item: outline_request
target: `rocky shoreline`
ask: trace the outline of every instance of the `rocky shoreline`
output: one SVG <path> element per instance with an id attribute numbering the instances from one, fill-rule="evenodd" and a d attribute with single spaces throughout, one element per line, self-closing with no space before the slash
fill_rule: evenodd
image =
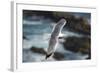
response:
<path id="1" fill-rule="evenodd" d="M 63 43 L 64 48 L 67 50 L 77 53 L 79 52 L 83 54 L 88 54 L 90 59 L 91 57 L 91 43 L 90 38 L 82 37 L 81 38 L 77 37 L 69 37 L 65 39 L 67 40 Z"/>
<path id="2" fill-rule="evenodd" d="M 31 16 L 40 16 L 42 19 L 42 16 L 44 16 L 43 18 L 50 18 L 53 22 L 57 22 L 62 18 L 66 19 L 67 22 L 65 26 L 64 25 L 64 29 L 67 31 L 70 31 L 78 34 L 82 34 L 84 36 L 80 37 L 74 37 L 76 36 L 68 37 L 60 37 L 60 39 L 64 39 L 65 40 L 62 44 L 66 51 L 68 50 L 75 53 L 88 54 L 88 58 L 85 59 L 91 59 L 91 24 L 89 23 L 87 18 L 83 16 L 79 16 L 72 14 L 74 13 L 68 12 L 62 12 L 64 13 L 58 12 L 42 11 L 34 11 L 24 10 L 23 13 L 24 14 L 23 17 L 24 15 L 23 19 L 26 18 L 30 17 Z M 32 52 L 37 53 L 44 55 L 46 55 L 46 50 L 45 52 L 44 48 L 40 48 L 32 46 L 30 49 Z M 63 60 L 64 58 L 64 54 L 57 52 L 55 52 L 53 58 L 57 60 Z M 23 39 L 27 39 L 27 37 L 25 36 L 23 36 Z"/>
<path id="3" fill-rule="evenodd" d="M 35 53 L 40 53 L 38 54 L 46 55 L 46 51 L 42 48 L 31 47 L 30 50 Z M 63 60 L 64 56 L 64 54 L 57 52 L 55 52 L 53 56 L 54 59 L 59 60 Z"/>
<path id="4" fill-rule="evenodd" d="M 27 10 L 29 11 L 25 10 L 23 12 L 24 15 L 22 16 L 24 16 L 23 19 L 26 18 L 28 18 L 30 16 L 35 16 L 33 15 L 38 16 L 39 16 L 43 18 L 49 18 L 55 22 L 57 22 L 61 19 L 63 18 L 66 19 L 67 22 L 64 28 L 66 28 L 66 30 L 67 30 L 81 34 L 87 35 L 91 35 L 91 27 L 90 23 L 89 23 L 87 18 L 84 16 L 79 16 L 72 14 L 74 13 L 68 12 L 58 12 L 44 11 L 33 11 L 29 10 L 31 11 Z"/>

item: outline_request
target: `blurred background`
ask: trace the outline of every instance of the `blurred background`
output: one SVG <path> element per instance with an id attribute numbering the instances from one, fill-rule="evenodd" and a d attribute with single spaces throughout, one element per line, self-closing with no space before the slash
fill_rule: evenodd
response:
<path id="1" fill-rule="evenodd" d="M 53 57 L 48 61 L 53 61 L 76 60 L 86 60 L 91 59 L 91 14 L 89 13 L 71 12 L 61 12 L 43 11 L 39 11 L 27 10 L 23 10 L 23 46 L 22 53 L 23 61 L 24 63 L 31 62 L 38 62 L 42 61 L 45 57 L 47 48 L 48 48 L 48 44 L 52 30 L 55 25 L 60 19 L 65 18 L 67 22 L 63 29 L 61 34 L 59 36 L 59 42 L 56 50 Z"/>

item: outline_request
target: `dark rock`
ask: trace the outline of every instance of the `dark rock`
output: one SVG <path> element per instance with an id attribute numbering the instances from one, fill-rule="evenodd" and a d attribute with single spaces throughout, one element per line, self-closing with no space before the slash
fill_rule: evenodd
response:
<path id="1" fill-rule="evenodd" d="M 46 55 L 46 50 L 45 52 L 43 48 L 32 47 L 29 49 L 33 52 L 41 54 Z"/>
<path id="2" fill-rule="evenodd" d="M 71 14 L 73 13 L 70 13 L 66 12 L 68 13 L 64 12 L 62 13 L 58 12 L 54 12 L 53 15 L 54 18 L 52 19 L 55 20 L 57 22 L 58 21 L 62 18 L 66 19 L 67 22 L 65 26 L 63 27 L 70 31 L 82 34 L 87 35 L 91 35 L 90 31 L 91 33 L 91 27 L 90 23 L 89 23 L 87 18 L 85 17 L 79 16 L 81 17 L 76 17 L 76 15 Z"/>
<path id="3" fill-rule="evenodd" d="M 53 56 L 56 60 L 63 60 L 64 58 L 64 54 L 57 52 L 55 52 Z"/>
<path id="4" fill-rule="evenodd" d="M 60 13 L 62 12 L 53 12 L 54 19 L 52 20 L 55 20 L 57 22 L 58 21 L 62 18 L 66 19 L 67 23 L 66 22 L 65 28 L 70 31 L 71 31 L 82 34 L 86 35 L 90 35 L 91 34 L 90 31 L 91 33 L 91 28 L 90 24 L 87 19 L 86 17 L 81 17 L 83 16 L 75 17 L 77 16 L 71 13 L 66 12 Z"/>
<path id="5" fill-rule="evenodd" d="M 76 53 L 79 52 L 83 54 L 88 54 L 90 58 L 91 54 L 91 47 L 90 38 L 84 37 L 79 37 L 81 38 L 77 37 L 69 37 L 67 38 L 66 39 L 66 40 L 63 44 L 65 49 Z"/>
<path id="6" fill-rule="evenodd" d="M 76 32 L 81 34 L 90 35 L 91 29 L 91 27 L 87 20 L 84 18 L 83 17 L 77 18 L 74 16 L 71 17 L 66 19 L 67 20 L 67 24 L 65 25 L 66 29 L 71 31 Z"/>
<path id="7" fill-rule="evenodd" d="M 45 52 L 43 48 L 41 48 L 31 47 L 30 49 L 32 52 L 41 54 L 46 55 L 46 50 Z M 56 60 L 63 60 L 64 56 L 64 55 L 58 52 L 55 52 L 53 56 Z"/>

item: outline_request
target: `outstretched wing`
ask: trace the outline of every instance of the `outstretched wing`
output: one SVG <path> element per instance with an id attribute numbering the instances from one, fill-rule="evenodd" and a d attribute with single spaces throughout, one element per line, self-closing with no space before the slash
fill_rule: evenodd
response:
<path id="1" fill-rule="evenodd" d="M 66 23 L 66 20 L 65 19 L 61 19 L 55 26 L 53 29 L 52 33 L 51 34 L 51 39 L 54 38 L 58 37 L 62 29 Z"/>
<path id="2" fill-rule="evenodd" d="M 57 45 L 58 39 L 58 37 L 62 29 L 66 23 L 66 20 L 65 19 L 61 19 L 55 26 L 53 29 L 53 30 L 51 34 L 50 40 L 49 41 L 49 45 L 47 50 L 47 54 L 46 58 L 54 53 Z"/>

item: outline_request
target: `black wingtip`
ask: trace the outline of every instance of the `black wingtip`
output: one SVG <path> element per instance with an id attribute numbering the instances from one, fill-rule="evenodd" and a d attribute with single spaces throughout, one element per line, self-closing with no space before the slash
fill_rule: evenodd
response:
<path id="1" fill-rule="evenodd" d="M 47 54 L 45 58 L 45 59 L 49 58 L 52 54 L 52 53 L 48 54 Z"/>

